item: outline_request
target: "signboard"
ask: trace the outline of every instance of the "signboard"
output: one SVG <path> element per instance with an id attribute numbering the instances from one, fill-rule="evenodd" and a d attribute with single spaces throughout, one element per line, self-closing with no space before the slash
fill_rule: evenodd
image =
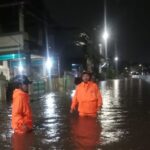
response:
<path id="1" fill-rule="evenodd" d="M 23 58 L 25 56 L 22 54 L 7 54 L 3 55 L 0 55 L 0 61 L 12 60 L 13 59 Z"/>

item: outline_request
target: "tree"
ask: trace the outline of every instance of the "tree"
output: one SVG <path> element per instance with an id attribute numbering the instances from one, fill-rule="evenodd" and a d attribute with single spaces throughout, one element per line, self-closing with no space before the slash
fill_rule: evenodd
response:
<path id="1" fill-rule="evenodd" d="M 97 45 L 95 40 L 90 37 L 87 33 L 83 32 L 84 33 L 80 33 L 77 37 L 77 38 L 74 43 L 75 43 L 76 46 L 78 46 L 82 47 L 82 49 L 84 53 L 84 60 L 83 67 L 84 69 L 94 73 L 96 77 L 97 76 L 99 75 L 99 65 L 101 57 L 99 53 L 99 49 L 98 45 Z"/>

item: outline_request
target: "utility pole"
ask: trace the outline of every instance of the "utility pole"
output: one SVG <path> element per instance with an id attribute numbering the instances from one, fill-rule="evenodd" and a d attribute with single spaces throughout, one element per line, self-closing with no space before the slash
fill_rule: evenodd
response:
<path id="1" fill-rule="evenodd" d="M 22 50 L 18 52 L 21 53 L 25 53 L 25 58 L 26 58 L 25 60 L 26 64 L 25 62 L 26 66 L 26 74 L 29 76 L 31 76 L 31 56 L 30 51 L 27 44 L 25 47 L 24 40 L 24 36 L 25 32 L 24 25 L 24 4 L 21 3 L 19 9 L 19 32 L 22 33 L 23 39 L 23 44 L 20 49 Z"/>
<path id="2" fill-rule="evenodd" d="M 49 61 L 50 60 L 49 51 L 49 40 L 48 35 L 47 22 L 46 21 L 44 22 L 45 28 L 45 39 L 46 53 L 46 61 Z M 47 69 L 46 67 L 48 75 L 47 80 L 47 92 L 50 92 L 52 88 L 51 77 L 51 68 L 47 67 Z"/>
<path id="3" fill-rule="evenodd" d="M 25 33 L 24 32 L 24 14 L 23 10 L 24 12 L 24 7 L 22 3 L 19 9 L 19 32 Z"/>

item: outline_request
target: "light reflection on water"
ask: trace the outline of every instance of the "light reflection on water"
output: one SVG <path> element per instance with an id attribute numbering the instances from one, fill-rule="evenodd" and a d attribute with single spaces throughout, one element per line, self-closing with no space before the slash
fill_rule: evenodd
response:
<path id="1" fill-rule="evenodd" d="M 102 130 L 103 128 L 101 135 L 102 135 L 103 143 L 104 145 L 109 143 L 112 142 L 117 142 L 119 139 L 124 133 L 125 132 L 117 127 L 117 126 L 121 125 L 121 122 L 123 122 L 123 118 L 124 119 L 122 110 L 120 108 L 120 87 L 119 89 L 120 81 L 118 80 L 114 80 L 113 82 L 111 81 L 106 82 L 106 81 L 101 82 L 100 86 L 101 92 L 103 96 L 103 107 L 101 113 L 101 117 Z"/>
<path id="2" fill-rule="evenodd" d="M 56 108 L 55 103 L 55 96 L 54 98 L 55 94 L 54 93 L 50 93 L 52 94 L 47 95 L 44 102 L 45 104 L 43 105 L 47 106 L 45 108 L 44 114 L 45 112 L 45 117 L 49 117 L 53 116 L 54 117 L 56 115 L 55 110 L 55 106 Z"/>
<path id="3" fill-rule="evenodd" d="M 148 114 L 150 109 L 149 107 L 147 111 L 147 106 L 150 106 L 150 102 L 146 100 L 149 99 L 150 95 L 147 90 L 150 90 L 150 85 L 146 83 L 139 79 L 140 80 L 128 80 L 124 79 L 126 80 L 121 80 L 107 81 L 101 82 L 100 86 L 103 97 L 103 100 L 104 104 L 102 109 L 101 114 L 99 117 L 101 121 L 102 129 L 101 137 L 103 141 L 102 146 L 111 149 L 115 146 L 119 149 L 144 149 L 144 148 L 139 139 L 140 135 L 146 135 L 146 138 L 149 134 L 150 135 L 145 126 L 149 126 L 150 122 L 150 118 Z M 146 139 L 141 141 L 148 145 L 149 145 Z M 141 121 L 144 121 L 145 125 L 143 125 Z M 138 134 L 139 130 L 142 131 L 140 134 Z"/>

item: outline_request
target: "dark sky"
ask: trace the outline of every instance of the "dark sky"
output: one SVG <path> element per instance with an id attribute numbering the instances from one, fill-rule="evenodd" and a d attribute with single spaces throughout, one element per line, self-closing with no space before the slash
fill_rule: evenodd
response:
<path id="1" fill-rule="evenodd" d="M 150 62 L 149 55 L 150 57 L 150 46 L 149 42 L 150 30 L 150 6 L 148 0 L 107 0 L 107 7 L 108 15 L 107 19 L 111 32 L 111 36 L 110 38 L 111 42 L 117 41 L 118 53 L 120 59 L 125 60 L 141 62 Z M 62 0 L 45 0 L 45 5 L 47 9 L 52 16 L 54 18 L 61 24 L 65 26 L 77 26 L 89 31 L 93 32 L 93 28 L 100 26 L 100 30 L 104 29 L 103 28 L 103 0 Z"/>

